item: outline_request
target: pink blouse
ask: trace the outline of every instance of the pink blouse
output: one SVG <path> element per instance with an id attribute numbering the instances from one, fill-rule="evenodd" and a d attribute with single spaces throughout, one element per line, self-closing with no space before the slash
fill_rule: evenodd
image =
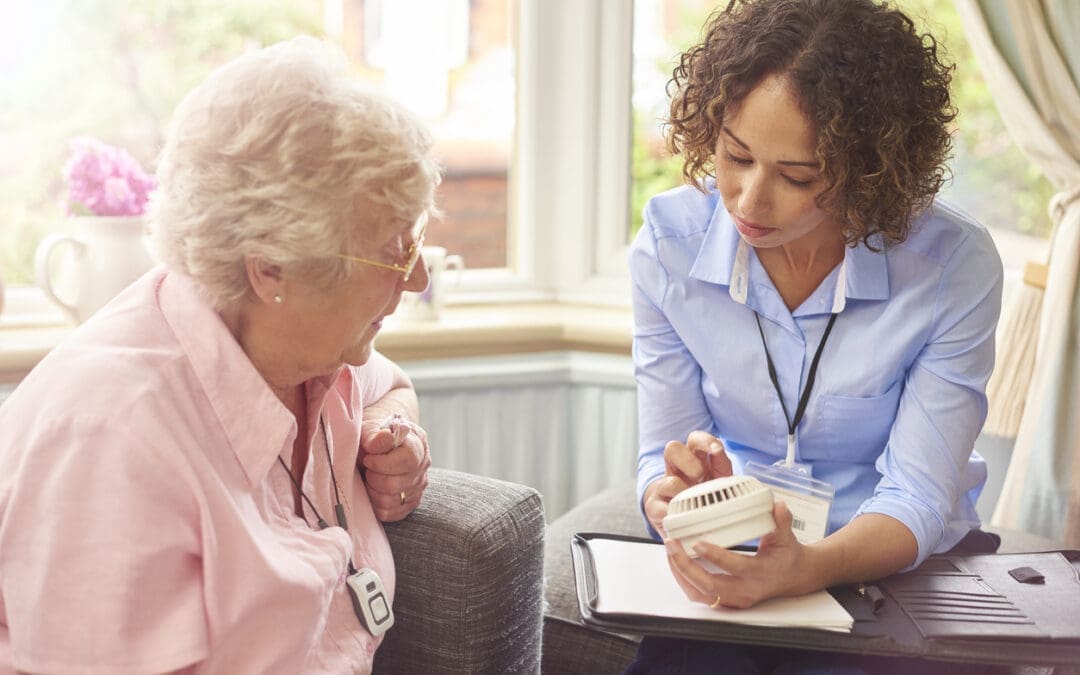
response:
<path id="1" fill-rule="evenodd" d="M 342 367 L 336 375 L 307 382 L 311 455 L 301 484 L 322 517 L 334 523 L 334 493 L 318 415 L 326 421 L 334 467 L 350 529 L 314 530 L 315 517 L 305 504 L 306 521 L 296 515 L 290 479 L 278 456 L 289 466 L 297 425 L 188 277 L 158 269 L 147 274 L 52 351 L 0 407 L 0 674 L 12 671 L 121 674 L 171 671 L 189 666 L 197 673 L 337 673 L 370 671 L 378 640 L 365 631 L 354 614 L 344 582 L 349 555 L 357 566 L 374 568 L 392 599 L 395 579 L 392 553 L 356 468 L 362 407 L 387 393 L 394 376 L 388 361 L 376 353 L 363 368 Z"/>

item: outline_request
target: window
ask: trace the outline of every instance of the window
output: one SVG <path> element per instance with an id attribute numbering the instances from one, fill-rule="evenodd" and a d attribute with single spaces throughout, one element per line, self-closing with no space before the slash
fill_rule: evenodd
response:
<path id="1" fill-rule="evenodd" d="M 1051 226 L 1047 205 L 1054 191 L 1050 182 L 1016 147 L 1004 126 L 967 39 L 953 0 L 900 0 L 900 4 L 923 30 L 929 30 L 944 44 L 948 56 L 956 65 L 953 84 L 954 102 L 959 111 L 954 134 L 954 157 L 951 163 L 953 178 L 941 195 L 973 215 L 990 229 L 1008 274 L 1019 275 L 1027 260 L 1043 260 L 1047 249 Z"/>
<path id="2" fill-rule="evenodd" d="M 339 41 L 363 75 L 393 89 L 430 115 L 448 175 L 440 200 L 449 218 L 432 226 L 431 240 L 465 256 L 466 273 L 450 302 L 564 301 L 627 305 L 625 258 L 629 187 L 632 2 L 584 2 L 565 0 L 153 0 L 135 5 L 110 0 L 17 0 L 0 5 L 5 40 L 0 43 L 0 77 L 5 91 L 14 93 L 0 110 L 0 268 L 9 285 L 33 285 L 33 250 L 47 233 L 65 230 L 59 175 L 71 136 L 92 135 L 128 150 L 147 166 L 152 164 L 171 113 L 181 96 L 217 65 L 249 48 L 307 32 Z M 401 9 L 411 7 L 411 37 L 402 48 Z M 445 63 L 437 69 L 426 63 L 434 39 Z M 424 93 L 410 92 L 408 83 L 422 80 Z M 401 63 L 402 54 L 426 57 Z M 456 185 L 467 191 L 459 199 L 452 191 Z"/>
<path id="3" fill-rule="evenodd" d="M 0 83 L 9 95 L 0 111 L 0 272 L 10 285 L 32 285 L 32 260 L 36 245 L 46 233 L 64 230 L 59 174 L 70 137 L 88 133 L 128 149 L 147 165 L 152 163 L 169 116 L 181 96 L 215 66 L 253 45 L 271 43 L 299 33 L 320 34 L 340 42 L 360 71 L 427 115 L 439 140 L 437 150 L 447 169 L 440 200 L 449 218 L 432 226 L 431 241 L 463 254 L 469 270 L 450 302 L 525 301 L 543 300 L 625 305 L 628 300 L 625 253 L 646 198 L 681 181 L 678 160 L 667 156 L 659 126 L 667 101 L 664 89 L 678 51 L 693 42 L 715 4 L 707 0 L 624 0 L 604 3 L 555 0 L 153 0 L 135 5 L 108 0 L 15 0 L 0 6 Z M 1009 142 L 967 46 L 950 0 L 903 0 L 915 16 L 927 16 L 957 62 L 958 125 L 953 181 L 945 194 L 992 227 L 1010 268 L 1041 254 L 1049 226 L 1044 209 L 1051 187 Z"/>
<path id="4" fill-rule="evenodd" d="M 515 120 L 515 63 L 511 18 L 515 3 L 503 0 L 367 0 L 360 2 L 341 2 L 341 20 L 328 20 L 327 25 L 341 26 L 342 43 L 365 77 L 384 86 L 389 94 L 429 120 L 436 140 L 436 154 L 445 169 L 438 200 L 447 218 L 431 224 L 428 242 L 463 255 L 470 268 L 498 268 L 507 267 L 508 189 Z"/>
<path id="5" fill-rule="evenodd" d="M 428 241 L 463 254 L 469 267 L 504 268 L 508 263 L 508 188 L 515 124 L 514 0 L 154 0 L 135 4 L 104 0 L 62 3 L 57 0 L 15 0 L 0 7 L 0 78 L 6 99 L 0 115 L 0 270 L 9 285 L 32 284 L 34 248 L 47 233 L 65 231 L 60 172 L 67 158 L 70 137 L 92 135 L 131 152 L 145 167 L 152 167 L 171 113 L 182 96 L 214 67 L 250 48 L 304 34 L 321 35 L 342 44 L 361 76 L 381 86 L 428 120 L 438 141 L 436 152 L 446 171 L 438 198 L 447 218 L 431 227 Z"/>
<path id="6" fill-rule="evenodd" d="M 169 116 L 181 97 L 214 66 L 253 45 L 274 42 L 299 33 L 321 33 L 321 20 L 317 5 L 302 2 L 238 0 L 226 2 L 163 0 L 135 5 L 107 0 L 62 3 L 56 0 L 15 0 L 0 7 L 0 76 L 6 100 L 0 111 L 0 144 L 4 149 L 0 172 L 0 269 L 9 284 L 32 284 L 32 260 L 37 243 L 49 232 L 64 231 L 62 168 L 68 156 L 68 140 L 75 136 L 95 136 L 130 151 L 145 166 L 151 166 Z"/>
<path id="7" fill-rule="evenodd" d="M 959 114 L 954 135 L 953 177 L 941 195 L 974 215 L 989 228 L 996 240 L 1007 269 L 1020 270 L 1026 260 L 1042 258 L 1050 228 L 1047 204 L 1053 192 L 1050 182 L 1016 149 L 1002 123 L 966 39 L 952 0 L 900 0 L 900 5 L 925 30 L 929 30 L 945 45 L 949 58 L 956 63 L 953 92 Z M 659 122 L 667 112 L 664 89 L 680 52 L 697 40 L 700 27 L 717 4 L 701 0 L 635 0 L 634 39 L 634 138 L 630 236 L 641 226 L 641 208 L 651 195 L 682 183 L 680 162 L 667 154 Z"/>
<path id="8" fill-rule="evenodd" d="M 642 224 L 642 209 L 651 196 L 682 184 L 681 159 L 668 154 L 661 124 L 667 115 L 669 99 L 666 92 L 666 87 L 680 54 L 697 40 L 702 26 L 717 4 L 706 0 L 635 0 L 633 51 L 633 152 L 631 208 L 628 236 L 631 240 Z"/>

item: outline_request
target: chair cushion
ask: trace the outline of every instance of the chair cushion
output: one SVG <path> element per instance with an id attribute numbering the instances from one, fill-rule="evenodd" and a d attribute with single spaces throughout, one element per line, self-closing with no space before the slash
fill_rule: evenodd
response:
<path id="1" fill-rule="evenodd" d="M 635 482 L 631 482 L 604 491 L 583 502 L 548 525 L 546 537 L 544 565 L 545 585 L 545 608 L 543 626 L 542 671 L 546 673 L 573 674 L 578 673 L 619 673 L 634 660 L 640 636 L 615 634 L 587 627 L 582 623 L 575 588 L 569 543 L 576 532 L 594 531 L 641 536 L 647 536 L 636 505 Z"/>

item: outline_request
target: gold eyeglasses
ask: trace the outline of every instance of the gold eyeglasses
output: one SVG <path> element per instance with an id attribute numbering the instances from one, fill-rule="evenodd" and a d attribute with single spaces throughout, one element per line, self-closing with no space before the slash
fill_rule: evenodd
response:
<path id="1" fill-rule="evenodd" d="M 428 219 L 426 211 L 420 216 L 414 229 L 415 233 L 411 244 L 406 253 L 406 260 L 404 264 L 389 263 L 339 254 L 335 254 L 338 258 L 402 273 L 404 282 L 408 282 L 420 257 L 424 241 Z"/>

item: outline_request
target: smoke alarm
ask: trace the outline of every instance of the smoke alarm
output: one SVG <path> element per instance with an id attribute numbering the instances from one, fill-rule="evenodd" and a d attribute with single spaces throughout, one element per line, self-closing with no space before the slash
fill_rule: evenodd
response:
<path id="1" fill-rule="evenodd" d="M 771 489 L 752 476 L 741 475 L 718 478 L 689 487 L 672 498 L 663 525 L 668 535 L 678 540 L 691 558 L 699 557 L 693 546 L 702 541 L 726 548 L 757 538 L 774 530 L 775 522 L 772 516 L 773 496 Z"/>

